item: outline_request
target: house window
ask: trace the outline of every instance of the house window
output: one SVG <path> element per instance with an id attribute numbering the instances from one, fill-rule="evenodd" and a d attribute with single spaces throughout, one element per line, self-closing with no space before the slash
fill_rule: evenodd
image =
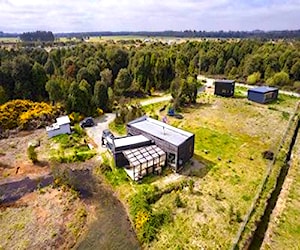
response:
<path id="1" fill-rule="evenodd" d="M 265 100 L 268 100 L 273 99 L 274 95 L 274 92 L 269 92 L 271 93 L 267 93 L 263 96 L 265 96 Z"/>
<path id="2" fill-rule="evenodd" d="M 176 155 L 173 153 L 169 153 L 168 156 L 168 163 L 173 164 L 175 164 Z"/>

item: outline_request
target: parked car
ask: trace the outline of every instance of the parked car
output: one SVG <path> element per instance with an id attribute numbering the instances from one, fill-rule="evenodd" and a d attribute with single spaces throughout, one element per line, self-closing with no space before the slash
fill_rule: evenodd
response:
<path id="1" fill-rule="evenodd" d="M 94 126 L 95 122 L 94 124 L 94 121 L 92 117 L 88 117 L 86 118 L 80 122 L 80 126 L 83 128 L 87 127 L 91 127 Z"/>

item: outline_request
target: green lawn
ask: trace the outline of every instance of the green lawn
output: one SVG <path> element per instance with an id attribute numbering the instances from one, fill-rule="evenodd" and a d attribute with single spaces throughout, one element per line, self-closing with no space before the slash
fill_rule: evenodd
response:
<path id="1" fill-rule="evenodd" d="M 61 163 L 70 163 L 79 161 L 83 161 L 87 160 L 91 158 L 96 154 L 95 150 L 90 150 L 87 144 L 87 138 L 84 131 L 79 127 L 81 126 L 75 125 L 75 131 L 71 135 L 65 134 L 57 135 L 51 139 L 52 143 L 50 150 L 50 155 L 52 160 L 57 161 Z"/>
<path id="2" fill-rule="evenodd" d="M 196 105 L 182 109 L 184 120 L 168 117 L 169 123 L 175 126 L 195 133 L 195 151 L 193 163 L 187 164 L 184 171 L 181 175 L 167 174 L 159 178 L 147 179 L 147 185 L 154 185 L 159 188 L 155 192 L 164 194 L 157 199 L 151 200 L 147 212 L 155 217 L 162 207 L 166 211 L 171 211 L 171 220 L 160 222 L 156 230 L 154 239 L 149 242 L 144 242 L 143 246 L 148 249 L 229 249 L 239 227 L 251 204 L 266 171 L 269 161 L 262 158 L 262 153 L 266 150 L 271 150 L 275 152 L 288 124 L 288 116 L 282 112 L 290 113 L 297 100 L 289 97 L 280 99 L 278 103 L 272 104 L 274 108 L 270 108 L 270 105 L 263 105 L 250 102 L 242 94 L 236 98 L 226 98 L 210 96 L 205 94 L 200 95 Z M 140 185 L 129 181 L 115 188 L 124 203 L 128 204 L 129 199 L 140 191 Z M 168 192 L 163 192 L 171 183 L 175 185 L 178 181 L 189 182 L 193 183 L 192 188 L 187 186 Z M 145 107 L 145 113 L 151 113 L 163 107 L 166 103 L 158 103 Z M 151 229 L 151 224 L 154 219 L 150 217 L 145 225 Z M 178 206 L 178 198 L 182 202 L 183 206 Z M 165 110 L 158 115 L 165 115 Z M 129 205 L 129 211 L 133 208 Z M 136 218 L 132 217 L 133 222 Z"/>

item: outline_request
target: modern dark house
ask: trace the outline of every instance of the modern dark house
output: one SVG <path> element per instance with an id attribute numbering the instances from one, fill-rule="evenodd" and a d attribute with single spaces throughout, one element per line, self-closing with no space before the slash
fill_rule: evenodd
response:
<path id="1" fill-rule="evenodd" d="M 127 131 L 128 135 L 133 136 L 142 135 L 149 139 L 166 154 L 167 165 L 171 166 L 177 172 L 186 162 L 192 158 L 194 151 L 194 142 L 195 138 L 194 134 L 174 127 L 167 124 L 163 122 L 145 116 L 134 120 L 127 124 Z"/>
<path id="2" fill-rule="evenodd" d="M 235 82 L 234 80 L 215 80 L 215 89 L 214 94 L 217 95 L 225 97 L 230 97 L 234 96 Z"/>
<path id="3" fill-rule="evenodd" d="M 139 148 L 153 144 L 149 139 L 142 135 L 137 135 L 135 136 L 128 136 L 116 138 L 113 139 L 112 144 L 111 151 L 113 154 L 114 159 L 117 167 L 122 167 L 129 164 L 129 163 L 124 154 L 123 155 L 123 151 Z"/>
<path id="4" fill-rule="evenodd" d="M 278 88 L 268 87 L 264 86 L 260 86 L 262 87 L 259 87 L 251 89 L 248 90 L 248 100 L 254 101 L 255 102 L 262 103 L 262 104 L 270 102 L 277 99 L 278 95 Z"/>

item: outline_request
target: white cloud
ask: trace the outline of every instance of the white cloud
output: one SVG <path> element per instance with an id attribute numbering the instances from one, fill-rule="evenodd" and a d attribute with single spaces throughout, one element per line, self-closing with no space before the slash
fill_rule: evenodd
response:
<path id="1" fill-rule="evenodd" d="M 101 31 L 105 30 L 120 31 L 126 30 L 130 31 L 141 30 L 182 30 L 186 29 L 207 30 L 244 30 L 263 29 L 267 30 L 282 29 L 300 29 L 300 0 L 255 0 L 251 1 L 243 0 L 232 1 L 228 0 L 147 0 L 88 0 L 84 1 L 72 0 L 0 0 L 0 7 L 1 11 L 0 20 L 0 31 L 11 32 L 18 32 L 38 30 L 51 30 L 55 32 L 82 31 Z"/>

